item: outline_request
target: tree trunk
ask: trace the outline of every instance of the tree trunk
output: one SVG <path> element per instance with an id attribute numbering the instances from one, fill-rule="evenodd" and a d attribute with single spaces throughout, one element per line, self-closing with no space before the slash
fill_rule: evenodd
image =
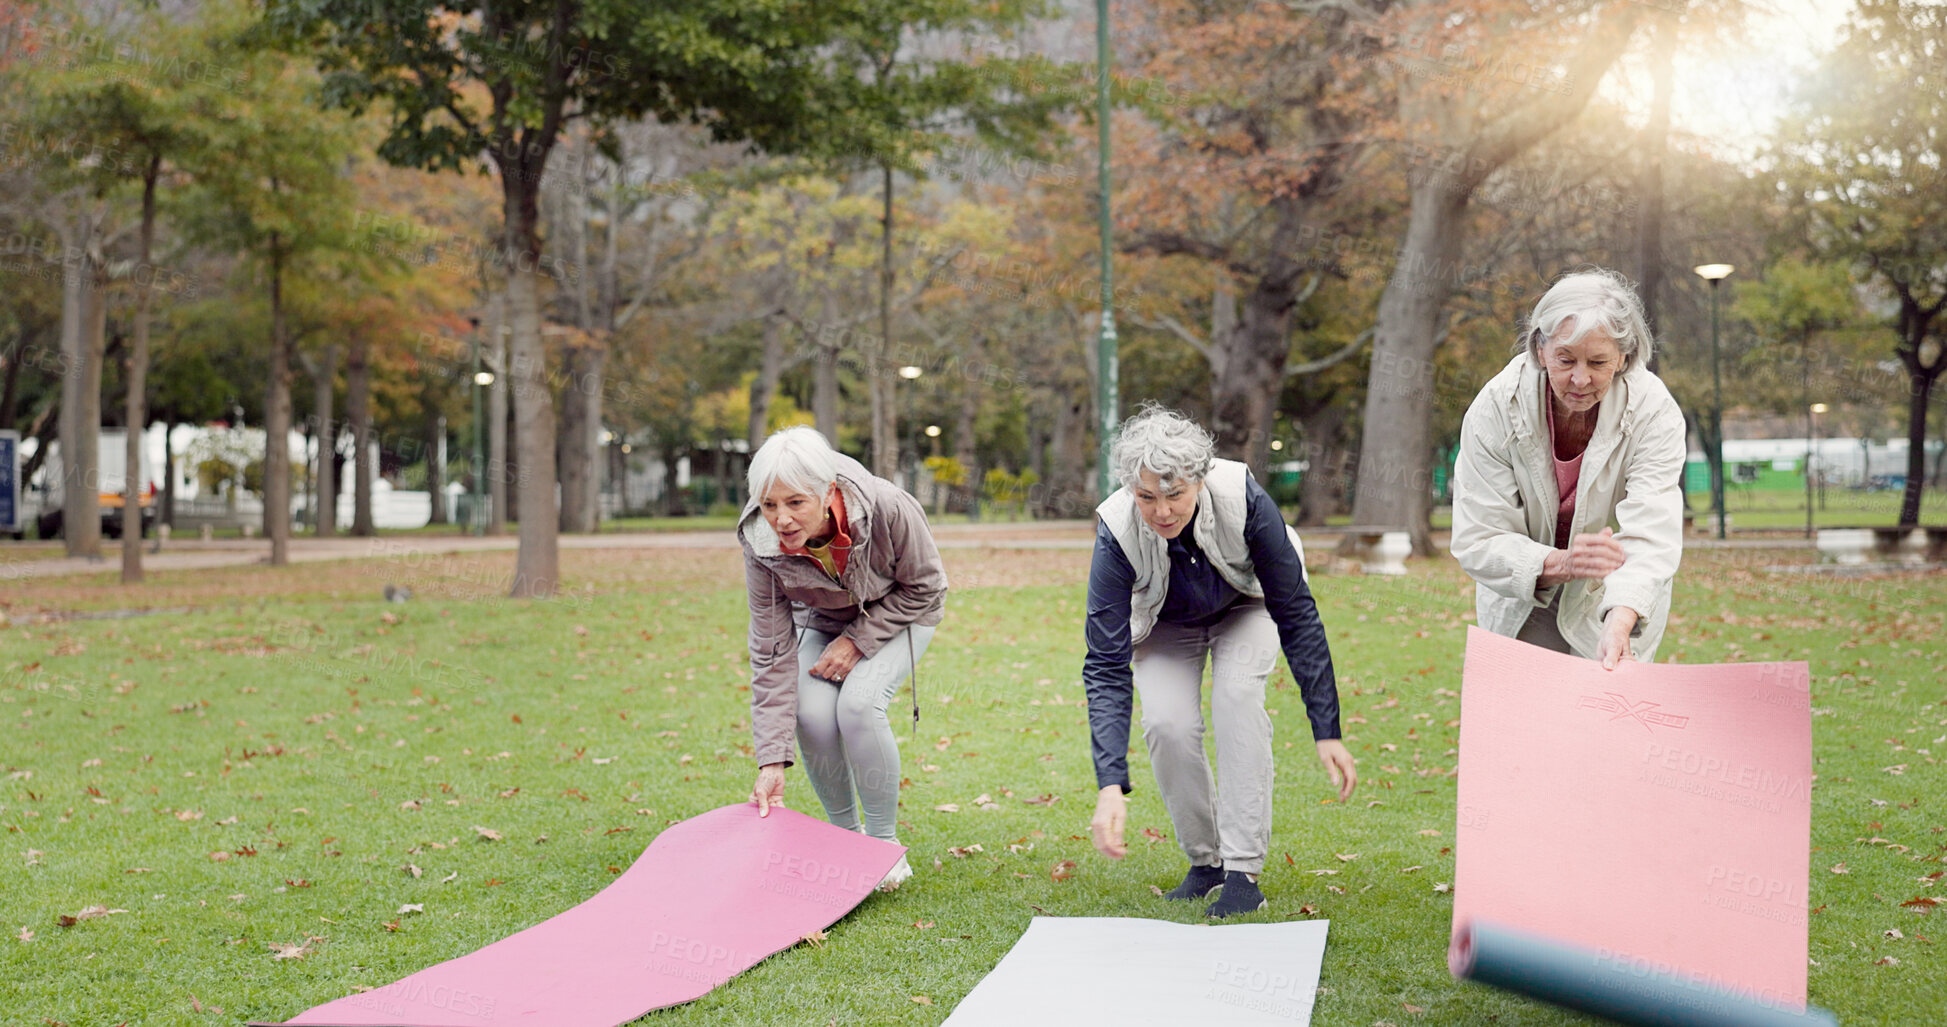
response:
<path id="1" fill-rule="evenodd" d="M 568 380 L 562 394 L 560 455 L 560 531 L 590 534 L 598 530 L 602 403 L 602 381 L 606 351 L 598 340 L 584 338 L 566 348 L 565 360 Z"/>
<path id="2" fill-rule="evenodd" d="M 444 486 L 445 454 L 445 417 L 440 413 L 436 397 L 422 392 L 424 445 L 427 470 L 426 480 L 430 503 L 429 524 L 445 525 L 449 522 L 446 509 Z"/>
<path id="3" fill-rule="evenodd" d="M 371 449 L 370 374 L 368 355 L 368 342 L 364 329 L 359 329 L 352 334 L 347 359 L 347 418 L 352 438 L 353 490 L 354 507 L 351 534 L 361 538 L 375 535 L 372 512 L 372 496 L 375 471 Z"/>
<path id="4" fill-rule="evenodd" d="M 1352 518 L 1358 525 L 1403 528 L 1411 534 L 1415 553 L 1430 556 L 1430 409 L 1441 397 L 1436 394 L 1433 359 L 1443 307 L 1451 289 L 1463 245 L 1465 194 L 1458 195 L 1438 176 L 1413 185 L 1409 223 L 1399 258 L 1380 300 L 1364 416 L 1364 431 Z"/>
<path id="5" fill-rule="evenodd" d="M 1673 59 L 1677 41 L 1676 17 L 1667 15 L 1656 19 L 1651 47 L 1652 103 L 1639 148 L 1641 171 L 1639 186 L 1638 243 L 1638 289 L 1652 337 L 1659 334 L 1659 299 L 1664 277 L 1664 265 L 1661 244 L 1664 210 L 1663 170 L 1668 142 L 1673 74 Z M 1653 353 L 1650 370 L 1657 370 L 1655 356 L 1662 351 L 1659 345 Z"/>
<path id="6" fill-rule="evenodd" d="M 1266 480 L 1270 443 L 1289 354 L 1292 316 L 1299 302 L 1298 284 L 1301 268 L 1289 255 L 1296 252 L 1301 210 L 1297 197 L 1283 197 L 1275 202 L 1279 219 L 1273 233 L 1266 268 L 1245 300 L 1242 316 L 1235 330 L 1219 333 L 1212 327 L 1212 430 L 1219 454 L 1247 462 L 1260 482 Z M 1217 359 L 1219 346 L 1224 347 L 1222 360 Z"/>
<path id="7" fill-rule="evenodd" d="M 15 424 L 17 414 L 18 384 L 23 363 L 19 356 L 39 347 L 39 343 L 30 333 L 17 336 L 4 355 L 4 379 L 0 379 L 0 428 L 8 428 Z"/>
<path id="8" fill-rule="evenodd" d="M 977 433 L 979 412 L 985 390 L 983 383 L 963 374 L 961 378 L 961 394 L 954 431 L 954 458 L 962 467 L 966 478 L 957 488 L 964 511 L 972 515 L 978 500 L 982 470 L 979 466 Z M 986 355 L 985 333 L 976 332 L 968 348 L 966 368 L 976 361 L 985 366 Z"/>
<path id="9" fill-rule="evenodd" d="M 140 232 L 133 348 L 126 366 L 125 412 L 126 432 L 121 582 L 128 584 L 142 581 L 141 533 L 142 515 L 140 502 L 144 483 L 140 468 L 142 429 L 147 421 L 146 380 L 150 357 L 149 318 L 153 289 L 140 281 L 140 270 L 150 266 L 154 232 L 156 180 L 159 174 L 160 156 L 153 156 L 145 171 Z"/>
<path id="10" fill-rule="evenodd" d="M 1947 359 L 1947 346 L 1942 346 L 1943 352 L 1931 368 L 1919 363 L 1917 359 L 1909 362 L 1908 454 L 1906 476 L 1899 523 L 1900 527 L 1918 527 L 1926 478 L 1925 449 L 1927 416 L 1933 387 Z"/>
<path id="11" fill-rule="evenodd" d="M 322 539 L 336 534 L 336 516 L 337 490 L 335 450 L 337 427 L 333 420 L 334 384 L 338 351 L 335 343 L 324 346 L 314 366 L 314 418 L 316 426 L 318 460 L 316 472 L 314 534 Z"/>
<path id="12" fill-rule="evenodd" d="M 279 232 L 272 231 L 269 238 L 270 269 L 271 346 L 265 410 L 266 446 L 264 465 L 264 531 L 270 542 L 270 564 L 277 567 L 287 565 L 291 522 L 291 467 L 289 441 L 292 419 L 290 350 L 282 301 L 283 254 Z"/>
<path id="13" fill-rule="evenodd" d="M 99 318 L 105 318 L 105 302 L 98 277 L 94 251 L 99 243 L 100 225 L 91 214 L 82 213 L 77 227 L 64 228 L 64 281 L 61 334 L 63 357 L 60 420 L 63 537 L 67 556 L 99 558 L 101 545 L 98 492 L 98 467 L 101 334 L 96 327 Z"/>
<path id="14" fill-rule="evenodd" d="M 880 276 L 879 315 L 880 328 L 878 353 L 865 362 L 871 405 L 873 461 L 872 472 L 882 478 L 891 479 L 896 475 L 898 450 L 895 405 L 891 376 L 896 369 L 892 366 L 891 297 L 894 281 L 893 254 L 893 171 L 890 163 L 882 163 L 882 246 Z"/>
<path id="15" fill-rule="evenodd" d="M 519 495 L 519 547 L 510 595 L 514 597 L 547 597 L 555 593 L 559 577 L 555 450 L 555 412 L 547 382 L 534 267 L 538 266 L 538 177 L 545 164 L 545 150 L 535 159 L 507 158 L 519 167 L 502 167 L 506 232 L 507 296 L 513 332 L 508 372 L 512 383 L 519 470 L 514 486 Z"/>
<path id="16" fill-rule="evenodd" d="M 1323 526 L 1329 517 L 1340 513 L 1346 478 L 1346 462 L 1349 455 L 1344 444 L 1345 427 L 1349 412 L 1349 404 L 1328 402 L 1320 405 L 1310 416 L 1303 419 L 1304 442 L 1303 457 L 1307 465 L 1300 480 L 1298 525 L 1303 526 Z"/>
<path id="17" fill-rule="evenodd" d="M 763 328 L 763 348 L 759 369 L 750 386 L 750 412 L 747 435 L 750 453 L 755 454 L 767 436 L 770 411 L 783 370 L 785 359 L 784 326 L 781 318 L 774 315 L 765 317 Z"/>

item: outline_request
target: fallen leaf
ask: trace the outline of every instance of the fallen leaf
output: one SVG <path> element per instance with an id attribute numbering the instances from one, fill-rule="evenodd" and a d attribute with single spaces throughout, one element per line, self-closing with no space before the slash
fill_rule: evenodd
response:
<path id="1" fill-rule="evenodd" d="M 422 809 L 422 804 L 417 800 L 407 800 L 399 804 L 399 808 L 403 811 L 416 811 Z"/>
<path id="2" fill-rule="evenodd" d="M 216 862 L 221 862 L 229 860 L 232 856 L 231 852 L 218 850 L 210 853 L 208 858 Z"/>
<path id="3" fill-rule="evenodd" d="M 441 880 L 441 884 L 449 883 L 457 879 L 458 875 L 457 871 L 451 873 Z"/>
<path id="4" fill-rule="evenodd" d="M 1452 893 L 1452 886 L 1446 882 L 1437 882 L 1433 887 L 1433 891 L 1441 893 Z"/>
<path id="5" fill-rule="evenodd" d="M 815 930 L 801 936 L 800 940 L 815 947 L 821 947 L 825 940 L 829 937 L 829 932 L 822 930 Z"/>
<path id="6" fill-rule="evenodd" d="M 950 803 L 935 805 L 934 811 L 949 813 L 955 813 L 959 812 L 959 805 Z"/>
<path id="7" fill-rule="evenodd" d="M 421 877 L 422 872 L 420 868 L 414 864 L 409 863 L 401 868 L 403 872 L 407 873 L 415 879 Z"/>
<path id="8" fill-rule="evenodd" d="M 1406 1003 L 1402 1003 L 1403 1009 L 1410 1014 L 1418 1015 L 1426 1013 L 1425 1008 Z"/>
<path id="9" fill-rule="evenodd" d="M 1341 872 L 1337 869 L 1314 869 L 1307 872 L 1317 876 L 1337 875 Z"/>
<path id="10" fill-rule="evenodd" d="M 420 903 L 408 903 L 400 906 L 396 913 L 402 915 L 424 912 L 424 906 Z"/>
<path id="11" fill-rule="evenodd" d="M 42 865 L 40 858 L 45 853 L 40 850 L 32 849 L 27 849 L 23 854 L 26 862 L 25 865 L 30 866 Z"/>
<path id="12" fill-rule="evenodd" d="M 35 936 L 35 932 L 23 925 L 15 936 L 19 942 L 30 942 Z"/>
<path id="13" fill-rule="evenodd" d="M 1341 854 L 1335 853 L 1335 858 L 1342 862 L 1349 862 L 1360 858 L 1361 853 Z"/>
<path id="14" fill-rule="evenodd" d="M 124 874 L 139 874 L 152 872 L 152 869 L 147 867 L 134 867 L 130 868 L 125 868 Z"/>
<path id="15" fill-rule="evenodd" d="M 1051 877 L 1053 881 L 1058 882 L 1071 878 L 1077 865 L 1074 860 L 1061 860 L 1055 864 L 1051 870 Z"/>
<path id="16" fill-rule="evenodd" d="M 401 930 L 400 925 L 397 920 L 392 921 L 382 922 L 381 926 L 389 932 L 397 932 Z"/>
<path id="17" fill-rule="evenodd" d="M 985 805 L 993 802 L 991 795 L 987 793 L 983 793 L 972 801 L 976 805 Z"/>
<path id="18" fill-rule="evenodd" d="M 1888 955 L 1876 961 L 1875 965 L 1896 967 L 1900 965 L 1900 960 L 1896 957 Z"/>
<path id="19" fill-rule="evenodd" d="M 1834 874 L 1846 874 L 1850 872 L 1845 862 L 1841 862 L 1830 867 L 1830 872 Z"/>
<path id="20" fill-rule="evenodd" d="M 1442 833 L 1436 829 L 1423 829 L 1418 832 L 1420 836 L 1438 836 Z"/>
<path id="21" fill-rule="evenodd" d="M 1045 793 L 1040 796 L 1023 800 L 1026 804 L 1046 806 L 1053 806 L 1059 799 L 1059 795 L 1052 793 Z"/>
<path id="22" fill-rule="evenodd" d="M 129 912 L 129 910 L 112 910 L 106 906 L 89 906 L 84 911 L 71 914 L 63 914 L 58 921 L 63 928 L 71 928 L 84 920 L 96 920 L 105 916 L 114 916 L 120 912 Z"/>
<path id="23" fill-rule="evenodd" d="M 182 810 L 175 813 L 176 818 L 180 821 L 187 822 L 201 819 L 204 815 L 202 811 L 198 810 Z"/>
<path id="24" fill-rule="evenodd" d="M 1415 872 L 1424 868 L 1420 865 L 1414 865 L 1401 869 L 1399 872 L 1403 874 Z"/>
<path id="25" fill-rule="evenodd" d="M 913 926 L 921 930 L 930 929 L 935 926 L 935 922 L 927 920 L 914 921 Z"/>
<path id="26" fill-rule="evenodd" d="M 1146 827 L 1142 829 L 1142 834 L 1146 842 L 1153 844 L 1166 840 L 1166 835 L 1160 831 L 1152 827 Z"/>
<path id="27" fill-rule="evenodd" d="M 1301 915 L 1311 915 L 1316 914 L 1319 910 L 1315 904 L 1303 904 L 1297 912 Z"/>
<path id="28" fill-rule="evenodd" d="M 1899 929 L 1890 929 L 1882 933 L 1884 937 L 1890 940 L 1904 940 L 1904 935 Z"/>
<path id="29" fill-rule="evenodd" d="M 951 847 L 947 850 L 950 855 L 956 858 L 963 858 L 973 853 L 985 852 L 983 846 L 978 843 L 974 843 L 967 846 L 961 847 Z"/>
<path id="30" fill-rule="evenodd" d="M 1915 907 L 1919 912 L 1924 913 L 1928 912 L 1935 906 L 1942 904 L 1944 900 L 1940 898 L 1931 896 L 1924 896 L 1911 899 L 1900 904 L 1904 907 Z"/>
<path id="31" fill-rule="evenodd" d="M 476 824 L 473 828 L 477 833 L 480 840 L 489 841 L 497 841 L 501 839 L 500 833 L 495 830 L 477 825 Z"/>
<path id="32" fill-rule="evenodd" d="M 1159 897 L 1163 896 L 1166 893 L 1160 887 L 1153 884 L 1149 886 L 1153 894 Z"/>
<path id="33" fill-rule="evenodd" d="M 291 944 L 269 943 L 268 947 L 274 953 L 274 960 L 301 959 L 310 953 L 315 942 L 321 939 L 316 936 L 307 935 L 304 941 L 298 944 Z"/>
<path id="34" fill-rule="evenodd" d="M 931 1006 L 935 1003 L 926 995 L 914 995 L 909 997 L 913 1002 L 920 1005 Z"/>

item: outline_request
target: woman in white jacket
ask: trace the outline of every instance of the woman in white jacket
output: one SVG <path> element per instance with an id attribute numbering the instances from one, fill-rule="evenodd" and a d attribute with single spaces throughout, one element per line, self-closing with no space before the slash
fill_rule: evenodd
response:
<path id="1" fill-rule="evenodd" d="M 1684 417 L 1662 381 L 1646 367 L 1654 345 L 1638 299 L 1625 278 L 1599 269 L 1565 276 L 1552 286 L 1533 309 L 1522 336 L 1521 352 L 1485 386 L 1466 413 L 1454 480 L 1452 553 L 1477 584 L 1477 619 L 1483 629 L 1614 666 L 1621 660 L 1652 660 L 1667 619 L 1672 583 L 1681 558 L 1683 498 L 1681 480 L 1687 447 Z"/>

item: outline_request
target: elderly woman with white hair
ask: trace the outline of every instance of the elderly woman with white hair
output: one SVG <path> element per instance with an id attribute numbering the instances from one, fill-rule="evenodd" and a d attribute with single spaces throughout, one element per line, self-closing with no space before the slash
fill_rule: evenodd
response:
<path id="1" fill-rule="evenodd" d="M 747 474 L 751 496 L 737 528 L 744 555 L 750 617 L 751 723 L 758 773 L 751 795 L 763 816 L 783 798 L 784 772 L 792 763 L 794 728 L 812 787 L 833 824 L 895 843 L 901 760 L 887 714 L 892 697 L 915 668 L 942 618 L 948 580 L 921 507 L 911 495 L 838 452 L 815 429 L 801 426 L 775 432 L 754 454 Z M 880 886 L 893 888 L 912 875 L 903 857 Z M 915 675 L 913 718 L 920 716 Z"/>
<path id="2" fill-rule="evenodd" d="M 1357 785 L 1353 758 L 1340 739 L 1336 685 L 1326 636 L 1305 576 L 1301 545 L 1270 498 L 1241 462 L 1215 459 L 1210 433 L 1173 412 L 1152 406 L 1124 423 L 1113 445 L 1112 462 L 1123 486 L 1101 504 L 1088 592 L 1084 674 L 1099 795 L 1091 827 L 1095 848 L 1110 858 L 1124 857 L 1132 689 L 1143 701 L 1143 734 L 1162 798 L 1190 866 L 1184 880 L 1164 897 L 1189 901 L 1223 889 L 1206 914 L 1219 917 L 1259 910 L 1268 904 L 1257 882 L 1269 847 L 1272 809 L 1272 724 L 1265 705 L 1266 682 L 1281 650 L 1303 697 L 1318 753 L 1343 802 Z M 1214 785 L 1203 743 L 1202 682 L 1206 660 L 1211 670 L 1211 712 L 1216 730 L 1218 783 Z"/>
<path id="3" fill-rule="evenodd" d="M 1524 326 L 1517 356 L 1482 389 L 1465 415 L 1453 485 L 1452 553 L 1476 583 L 1477 622 L 1483 629 L 1614 667 L 1626 660 L 1652 660 L 1663 633 L 1682 546 L 1682 473 L 1687 451 L 1685 419 L 1663 382 L 1647 367 L 1654 346 L 1640 303 L 1628 281 L 1612 271 L 1595 270 L 1563 276 L 1541 297 Z"/>

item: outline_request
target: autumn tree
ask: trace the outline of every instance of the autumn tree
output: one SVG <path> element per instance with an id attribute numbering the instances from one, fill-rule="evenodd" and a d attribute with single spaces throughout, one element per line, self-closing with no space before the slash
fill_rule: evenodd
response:
<path id="1" fill-rule="evenodd" d="M 1851 265 L 1893 301 L 1894 352 L 1906 372 L 1908 463 L 1899 524 L 1918 525 L 1924 486 L 1927 412 L 1934 387 L 1947 362 L 1947 212 L 1947 32 L 1947 7 L 1910 0 L 1862 0 L 1842 39 L 1800 99 L 1799 113 L 1782 129 L 1779 149 L 1784 160 L 1776 179 L 1780 193 L 1789 198 L 1815 254 Z"/>
<path id="2" fill-rule="evenodd" d="M 1396 5 L 1371 26 L 1363 46 L 1369 58 L 1393 74 L 1401 158 L 1410 168 L 1406 225 L 1379 305 L 1364 415 L 1354 522 L 1402 526 L 1412 534 L 1416 553 L 1430 553 L 1431 400 L 1435 393 L 1434 354 L 1443 338 L 1441 322 L 1450 294 L 1469 274 L 1463 256 L 1471 197 L 1488 176 L 1567 123 L 1587 104 L 1607 70 L 1620 57 L 1639 17 L 1638 4 L 1620 3 L 1537 8 L 1525 3 L 1470 0 L 1425 0 Z"/>

